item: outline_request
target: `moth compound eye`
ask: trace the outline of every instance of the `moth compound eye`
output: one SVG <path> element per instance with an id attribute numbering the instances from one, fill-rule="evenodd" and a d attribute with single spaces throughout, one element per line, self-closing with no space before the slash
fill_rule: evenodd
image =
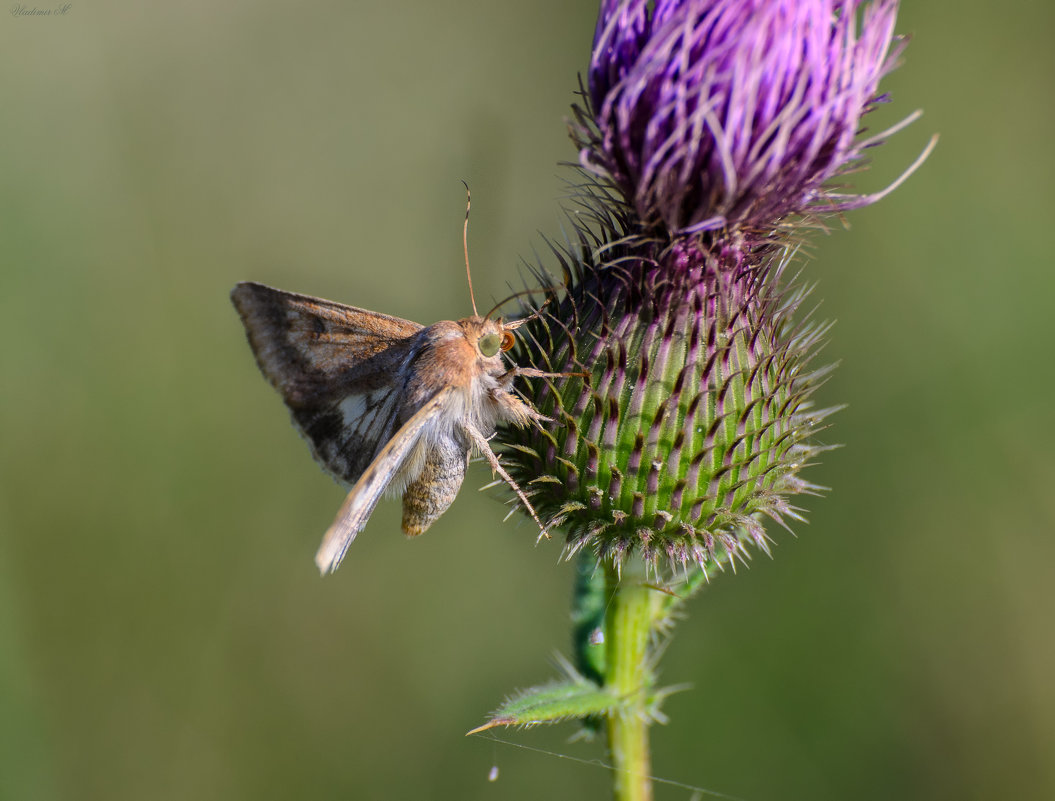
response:
<path id="1" fill-rule="evenodd" d="M 478 342 L 478 348 L 481 354 L 486 357 L 491 357 L 497 354 L 503 344 L 503 337 L 497 333 L 489 333 L 480 338 Z"/>
<path id="2" fill-rule="evenodd" d="M 515 344 L 515 337 L 511 331 L 506 330 L 502 333 L 500 349 L 504 352 L 509 351 Z"/>

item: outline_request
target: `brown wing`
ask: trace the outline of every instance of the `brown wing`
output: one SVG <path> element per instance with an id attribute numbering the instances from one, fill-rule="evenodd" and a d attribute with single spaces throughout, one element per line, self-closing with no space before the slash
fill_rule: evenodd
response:
<path id="1" fill-rule="evenodd" d="M 349 484 L 355 483 L 377 453 L 395 432 L 408 365 L 420 350 L 422 326 L 414 322 L 313 297 L 295 294 L 250 282 L 239 283 L 231 293 L 261 371 L 280 392 L 297 425 L 311 445 L 315 457 L 332 475 Z"/>
<path id="2" fill-rule="evenodd" d="M 414 322 L 321 299 L 287 292 L 252 282 L 243 282 L 235 286 L 230 296 L 244 323 L 250 343 L 262 371 L 292 407 L 313 400 L 316 393 L 330 394 L 348 384 L 368 390 L 372 381 L 387 383 L 387 377 L 400 363 L 411 340 L 423 327 Z"/>

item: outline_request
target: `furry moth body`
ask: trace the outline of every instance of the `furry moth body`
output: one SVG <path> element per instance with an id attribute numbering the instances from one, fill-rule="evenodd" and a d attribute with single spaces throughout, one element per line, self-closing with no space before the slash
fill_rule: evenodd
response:
<path id="1" fill-rule="evenodd" d="M 546 419 L 512 392 L 515 377 L 550 375 L 530 368 L 506 367 L 501 354 L 513 346 L 513 331 L 522 321 L 507 323 L 475 315 L 456 321 L 441 321 L 427 327 L 399 318 L 244 281 L 230 293 L 261 371 L 279 391 L 318 462 L 334 477 L 352 488 L 317 552 L 316 563 L 323 574 L 336 570 L 349 546 L 365 525 L 383 492 L 402 495 L 404 532 L 413 537 L 422 533 L 451 505 L 462 483 L 472 449 L 478 449 L 539 523 L 528 499 L 503 468 L 487 442 L 499 421 L 521 425 Z"/>

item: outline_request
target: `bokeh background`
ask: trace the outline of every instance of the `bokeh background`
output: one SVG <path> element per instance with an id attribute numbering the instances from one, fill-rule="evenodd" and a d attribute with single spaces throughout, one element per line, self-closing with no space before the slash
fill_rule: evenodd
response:
<path id="1" fill-rule="evenodd" d="M 257 372 L 227 294 L 237 280 L 252 279 L 426 322 L 468 313 L 460 243 L 465 179 L 475 194 L 469 238 L 478 298 L 501 297 L 545 235 L 560 237 L 561 160 L 574 157 L 563 122 L 588 54 L 596 8 L 593 1 L 192 2 L 147 4 L 71 1 L 64 14 L 0 17 L 0 796 L 4 799 L 463 799 L 606 798 L 609 779 L 599 743 L 568 742 L 571 726 L 498 734 L 516 746 L 465 736 L 507 692 L 551 677 L 553 653 L 567 650 L 570 569 L 525 521 L 505 522 L 497 498 L 473 491 L 490 477 L 477 466 L 452 511 L 415 543 L 399 535 L 397 504 L 382 505 L 334 578 L 319 579 L 311 557 L 343 494 L 313 465 L 276 395 Z M 814 240 L 806 273 L 836 326 L 825 354 L 842 365 L 820 394 L 823 404 L 847 403 L 829 437 L 844 444 L 808 477 L 832 488 L 794 538 L 778 531 L 775 558 L 715 581 L 692 605 L 664 661 L 664 680 L 695 685 L 666 703 L 670 724 L 654 729 L 656 775 L 746 799 L 1046 799 L 1055 797 L 1055 543 L 1051 222 L 1055 215 L 1053 7 L 1045 2 L 907 1 L 898 28 L 913 37 L 903 67 L 884 83 L 896 101 L 870 121 L 874 131 L 921 107 L 926 117 L 879 150 L 861 189 L 882 188 L 939 132 L 938 151 L 901 190 Z M 658 785 L 658 798 L 689 798 L 689 789 Z"/>

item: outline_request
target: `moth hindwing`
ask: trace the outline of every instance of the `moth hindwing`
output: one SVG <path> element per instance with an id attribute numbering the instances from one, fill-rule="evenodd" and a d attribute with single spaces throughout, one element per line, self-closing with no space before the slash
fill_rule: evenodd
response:
<path id="1" fill-rule="evenodd" d="M 499 462 L 487 442 L 500 421 L 520 425 L 546 419 L 512 392 L 515 377 L 548 375 L 533 369 L 506 366 L 501 355 L 513 345 L 512 325 L 476 315 L 456 321 L 441 321 L 427 327 L 399 318 L 244 281 L 235 287 L 231 296 L 245 326 L 248 338 L 260 369 L 280 393 L 318 462 L 334 477 L 351 488 L 317 554 L 316 562 L 322 574 L 336 570 L 353 538 L 362 530 L 383 493 L 402 494 L 404 531 L 413 537 L 424 532 L 452 503 L 462 483 L 472 449 L 480 451 L 542 528 L 528 499 Z"/>

